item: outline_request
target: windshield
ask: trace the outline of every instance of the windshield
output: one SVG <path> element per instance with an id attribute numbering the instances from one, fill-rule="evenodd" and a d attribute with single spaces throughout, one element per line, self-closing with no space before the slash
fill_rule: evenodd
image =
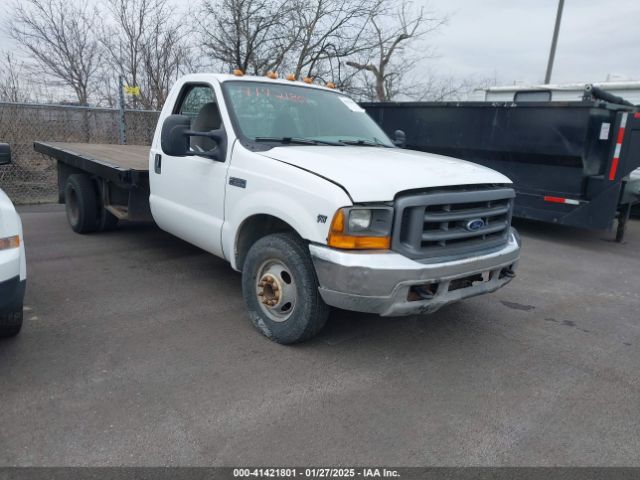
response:
<path id="1" fill-rule="evenodd" d="M 226 100 L 240 134 L 248 140 L 301 145 L 309 144 L 336 145 L 352 144 L 365 145 L 393 146 L 392 142 L 375 122 L 349 97 L 335 92 L 293 85 L 286 85 L 265 82 L 227 81 L 222 84 Z"/>

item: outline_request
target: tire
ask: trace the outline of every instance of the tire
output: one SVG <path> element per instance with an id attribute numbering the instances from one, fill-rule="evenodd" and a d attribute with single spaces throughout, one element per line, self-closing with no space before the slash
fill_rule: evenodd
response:
<path id="1" fill-rule="evenodd" d="M 65 189 L 65 201 L 67 217 L 69 223 L 74 232 L 82 234 L 93 232 L 97 230 L 99 226 L 99 213 L 98 194 L 94 184 L 88 175 L 82 174 L 74 174 L 69 176 Z"/>
<path id="2" fill-rule="evenodd" d="M 102 206 L 99 207 L 100 212 L 100 216 L 98 230 L 101 231 L 107 231 L 115 229 L 118 225 L 119 219 L 105 208 Z"/>
<path id="3" fill-rule="evenodd" d="M 0 315 L 0 338 L 4 338 L 16 336 L 20 332 L 23 322 L 23 314 L 22 310 L 11 313 Z"/>
<path id="4" fill-rule="evenodd" d="M 257 241 L 250 249 L 244 262 L 242 276 L 242 289 L 250 320 L 261 333 L 277 343 L 290 344 L 305 341 L 316 335 L 324 327 L 330 310 L 320 296 L 316 274 L 306 245 L 295 233 L 279 233 L 266 236 Z"/>

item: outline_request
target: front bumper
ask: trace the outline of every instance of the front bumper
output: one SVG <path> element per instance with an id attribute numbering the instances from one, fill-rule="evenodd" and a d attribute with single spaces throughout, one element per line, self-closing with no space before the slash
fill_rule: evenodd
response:
<path id="1" fill-rule="evenodd" d="M 310 245 L 310 251 L 320 286 L 319 291 L 324 301 L 329 305 L 344 309 L 379 314 L 383 316 L 395 316 L 434 312 L 445 305 L 462 299 L 494 291 L 502 287 L 512 279 L 520 254 L 520 240 L 516 231 L 512 228 L 507 245 L 496 251 L 458 260 L 427 264 L 418 262 L 394 252 L 354 252 L 342 251 L 318 245 Z M 427 298 L 415 297 L 414 288 L 428 284 L 434 293 Z M 465 278 L 482 274 L 484 281 L 474 281 L 466 287 Z"/>
<path id="2" fill-rule="evenodd" d="M 0 283 L 0 315 L 21 311 L 23 307 L 23 303 L 26 287 L 26 279 L 21 281 L 19 276 L 16 276 Z"/>

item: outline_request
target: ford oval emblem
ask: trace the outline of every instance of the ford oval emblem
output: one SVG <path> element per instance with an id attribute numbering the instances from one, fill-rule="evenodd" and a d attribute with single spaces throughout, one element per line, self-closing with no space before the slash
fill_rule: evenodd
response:
<path id="1" fill-rule="evenodd" d="M 466 223 L 465 228 L 469 231 L 477 231 L 481 229 L 485 226 L 485 223 L 483 219 L 474 219 L 470 220 Z"/>

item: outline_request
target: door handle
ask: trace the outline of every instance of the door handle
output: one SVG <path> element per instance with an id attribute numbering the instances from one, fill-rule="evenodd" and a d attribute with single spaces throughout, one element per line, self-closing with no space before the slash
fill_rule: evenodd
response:
<path id="1" fill-rule="evenodd" d="M 157 154 L 155 155 L 154 166 L 154 170 L 156 174 L 161 174 L 162 162 L 162 158 L 161 154 Z"/>

